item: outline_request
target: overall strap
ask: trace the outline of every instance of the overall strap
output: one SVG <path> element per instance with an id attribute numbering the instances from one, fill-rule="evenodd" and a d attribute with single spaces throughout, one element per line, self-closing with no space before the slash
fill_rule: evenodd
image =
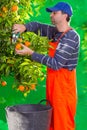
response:
<path id="1" fill-rule="evenodd" d="M 70 30 L 73 28 L 68 28 L 66 31 L 61 34 L 57 41 L 58 43 L 62 37 Z"/>

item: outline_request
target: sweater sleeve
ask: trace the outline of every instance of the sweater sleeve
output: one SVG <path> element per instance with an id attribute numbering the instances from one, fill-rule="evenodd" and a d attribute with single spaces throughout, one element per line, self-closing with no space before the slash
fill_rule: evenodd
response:
<path id="1" fill-rule="evenodd" d="M 37 34 L 38 34 L 38 31 L 40 31 L 40 35 L 42 36 L 46 36 L 50 39 L 55 35 L 56 31 L 57 31 L 55 27 L 50 25 L 44 24 L 37 22 L 31 22 L 27 24 L 25 24 L 26 30 L 27 31 L 33 32 Z"/>

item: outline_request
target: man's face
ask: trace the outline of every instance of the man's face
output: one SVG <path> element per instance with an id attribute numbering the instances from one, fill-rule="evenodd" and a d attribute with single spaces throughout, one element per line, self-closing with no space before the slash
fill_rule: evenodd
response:
<path id="1" fill-rule="evenodd" d="M 65 14 L 61 14 L 63 13 L 60 11 L 54 11 L 56 12 L 52 12 L 50 15 L 51 20 L 54 25 L 56 25 L 63 21 L 65 18 Z"/>

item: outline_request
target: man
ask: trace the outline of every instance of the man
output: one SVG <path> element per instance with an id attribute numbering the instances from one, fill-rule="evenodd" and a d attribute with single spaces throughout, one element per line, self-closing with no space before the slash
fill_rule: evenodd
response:
<path id="1" fill-rule="evenodd" d="M 48 55 L 39 54 L 33 50 L 30 49 L 23 45 L 22 44 L 23 48 L 22 50 L 15 50 L 16 52 L 16 54 L 23 55 L 31 55 L 32 60 L 36 60 L 35 61 L 45 65 L 47 66 L 47 75 L 46 90 L 46 94 L 47 98 L 50 102 L 53 107 L 53 113 L 52 120 L 50 128 L 50 130 L 74 130 L 75 127 L 74 118 L 76 110 L 76 74 L 75 70 L 77 65 L 79 49 L 79 37 L 77 33 L 70 27 L 69 22 L 70 18 L 72 15 L 72 9 L 70 5 L 68 3 L 64 2 L 58 2 L 54 7 L 50 8 L 46 8 L 46 11 L 51 13 L 50 15 L 52 23 L 56 26 L 52 26 L 44 24 L 43 24 L 36 22 L 32 22 L 25 25 L 17 24 L 16 23 L 13 27 L 13 31 L 14 29 L 15 33 L 19 32 L 21 33 L 25 31 L 32 31 L 36 33 L 37 35 L 38 30 L 40 30 L 41 36 L 48 36 L 50 40 L 51 39 L 53 40 L 49 44 L 54 47 L 49 48 L 49 50 Z"/>

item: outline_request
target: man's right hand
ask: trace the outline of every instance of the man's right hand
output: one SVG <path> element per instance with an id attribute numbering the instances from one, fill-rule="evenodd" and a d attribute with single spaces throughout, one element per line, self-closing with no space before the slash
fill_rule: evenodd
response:
<path id="1" fill-rule="evenodd" d="M 14 24 L 12 29 L 14 33 L 19 33 L 17 32 L 22 33 L 26 30 L 26 29 L 25 25 L 21 24 Z"/>

